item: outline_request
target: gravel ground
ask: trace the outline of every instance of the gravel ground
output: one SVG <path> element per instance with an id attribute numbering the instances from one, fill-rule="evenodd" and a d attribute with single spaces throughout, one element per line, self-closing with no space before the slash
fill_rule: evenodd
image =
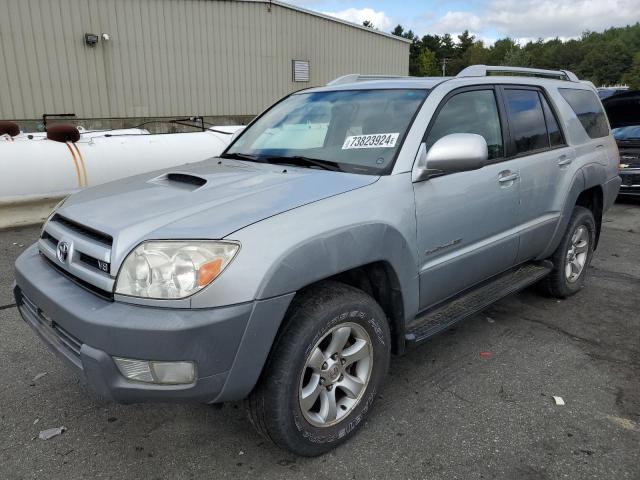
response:
<path id="1" fill-rule="evenodd" d="M 297 458 L 268 444 L 252 430 L 239 404 L 226 404 L 221 410 L 201 405 L 114 405 L 94 397 L 70 370 L 51 354 L 19 317 L 10 294 L 14 258 L 39 235 L 38 227 L 0 232 L 0 426 L 0 478 L 84 479 L 89 478 L 191 478 L 338 479 L 398 478 L 409 479 L 640 479 L 640 203 L 617 203 L 607 215 L 599 247 L 584 290 L 566 301 L 543 298 L 531 290 L 508 297 L 479 315 L 392 362 L 390 375 L 372 416 L 355 438 L 330 454 L 314 459 Z M 37 437 L 42 429 L 65 426 L 66 433 L 45 442 Z M 566 406 L 555 406 L 553 396 L 563 396 Z M 490 358 L 481 357 L 479 352 L 491 352 Z"/>

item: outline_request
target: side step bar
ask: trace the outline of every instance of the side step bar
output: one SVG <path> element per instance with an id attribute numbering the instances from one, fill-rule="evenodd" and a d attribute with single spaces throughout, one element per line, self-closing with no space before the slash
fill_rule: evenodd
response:
<path id="1" fill-rule="evenodd" d="M 546 276 L 553 269 L 553 264 L 549 261 L 531 262 L 512 269 L 444 304 L 433 308 L 418 317 L 407 326 L 405 337 L 408 344 L 414 344 L 419 343 L 486 308 L 498 300 L 523 289 Z"/>

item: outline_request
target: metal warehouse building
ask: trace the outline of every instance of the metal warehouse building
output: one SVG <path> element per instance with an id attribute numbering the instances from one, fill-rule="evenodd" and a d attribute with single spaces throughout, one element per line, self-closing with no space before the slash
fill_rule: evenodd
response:
<path id="1" fill-rule="evenodd" d="M 143 118 L 200 115 L 211 117 L 254 116 L 275 100 L 292 91 L 321 84 L 346 73 L 373 73 L 407 75 L 410 44 L 404 39 L 276 1 L 242 0 L 3 0 L 0 15 L 0 119 L 37 120 L 45 113 L 74 112 L 80 119 Z"/>

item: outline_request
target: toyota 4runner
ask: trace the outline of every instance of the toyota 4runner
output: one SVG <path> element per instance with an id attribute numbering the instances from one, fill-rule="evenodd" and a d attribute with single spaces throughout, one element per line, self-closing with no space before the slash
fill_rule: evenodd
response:
<path id="1" fill-rule="evenodd" d="M 242 131 L 219 158 L 131 177 L 76 193 L 61 203 L 44 225 L 39 241 L 17 259 L 15 295 L 23 319 L 101 395 L 123 403 L 149 401 L 195 401 L 213 404 L 244 399 L 253 425 L 273 443 L 302 455 L 319 455 L 351 437 L 369 414 L 383 383 L 391 354 L 398 354 L 483 309 L 500 298 L 536 283 L 554 297 L 567 297 L 580 290 L 599 237 L 603 213 L 612 205 L 620 186 L 618 151 L 595 89 L 570 72 L 473 65 L 453 78 L 415 78 L 347 75 L 323 87 L 299 91 L 277 102 Z"/>

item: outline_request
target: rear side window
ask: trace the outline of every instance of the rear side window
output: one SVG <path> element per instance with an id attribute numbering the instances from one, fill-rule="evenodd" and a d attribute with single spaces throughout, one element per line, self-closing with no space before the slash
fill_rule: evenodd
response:
<path id="1" fill-rule="evenodd" d="M 565 145 L 563 135 L 560 129 L 556 118 L 551 109 L 544 96 L 540 95 L 541 100 L 544 112 L 545 119 L 549 136 L 549 140 L 551 148 L 553 148 Z"/>
<path id="2" fill-rule="evenodd" d="M 505 104 L 509 121 L 509 127 L 511 135 L 515 145 L 515 154 L 522 154 L 528 152 L 545 149 L 549 148 L 549 139 L 543 110 L 538 91 L 532 90 L 506 89 L 504 92 Z"/>
<path id="3" fill-rule="evenodd" d="M 499 158 L 504 156 L 501 125 L 493 90 L 474 90 L 456 94 L 448 100 L 439 112 L 430 130 L 425 142 L 428 151 L 435 142 L 444 136 L 455 133 L 474 133 L 484 137 L 488 147 L 489 159 Z"/>
<path id="4" fill-rule="evenodd" d="M 609 135 L 609 130 L 604 112 L 600 103 L 595 93 L 589 90 L 583 90 L 562 88 L 558 90 L 572 108 L 586 132 L 590 138 L 599 138 Z"/>

